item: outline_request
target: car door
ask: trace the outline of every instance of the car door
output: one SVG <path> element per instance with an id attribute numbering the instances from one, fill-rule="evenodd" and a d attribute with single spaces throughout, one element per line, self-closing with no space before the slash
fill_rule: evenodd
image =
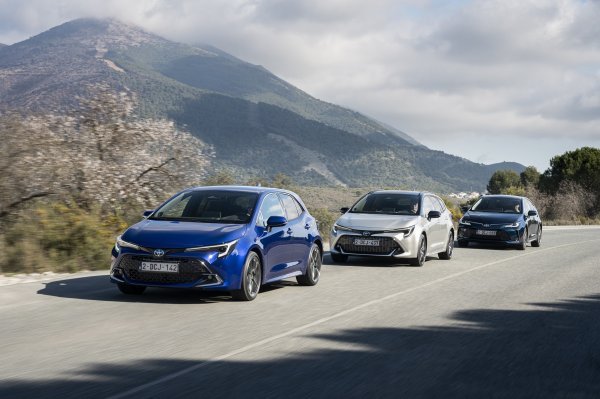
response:
<path id="1" fill-rule="evenodd" d="M 440 222 L 440 218 L 432 218 L 427 221 L 427 217 L 430 211 L 434 210 L 441 211 L 441 208 L 433 196 L 428 195 L 423 198 L 424 216 L 426 218 L 426 229 L 428 240 L 428 247 L 430 251 L 434 251 L 438 250 L 443 247 L 445 237 L 442 237 L 442 232 L 443 226 Z"/>
<path id="2" fill-rule="evenodd" d="M 304 217 L 305 213 L 301 207 L 291 195 L 284 193 L 278 193 L 280 198 L 288 219 L 287 232 L 289 236 L 288 260 L 287 273 L 291 273 L 295 271 L 303 271 L 310 247 L 308 241 L 308 231 L 305 227 Z"/>
<path id="3" fill-rule="evenodd" d="M 439 206 L 441 216 L 438 223 L 439 226 L 440 238 L 442 241 L 442 249 L 446 249 L 447 240 L 451 229 L 453 225 L 452 214 L 448 211 L 444 202 L 441 198 L 434 196 L 434 199 Z"/>
<path id="4" fill-rule="evenodd" d="M 276 279 L 287 266 L 289 256 L 288 251 L 288 247 L 290 236 L 287 231 L 288 225 L 277 227 L 267 228 L 266 222 L 270 216 L 286 216 L 279 197 L 274 193 L 268 193 L 263 200 L 257 218 L 256 226 L 258 239 L 263 250 L 264 257 L 263 274 L 265 283 Z"/>
<path id="5" fill-rule="evenodd" d="M 531 216 L 528 215 L 529 211 L 532 210 L 537 211 L 530 201 L 527 199 L 524 200 L 525 207 L 524 212 L 527 220 L 529 235 L 530 240 L 536 240 L 538 233 L 539 225 L 538 221 L 539 215 Z"/>

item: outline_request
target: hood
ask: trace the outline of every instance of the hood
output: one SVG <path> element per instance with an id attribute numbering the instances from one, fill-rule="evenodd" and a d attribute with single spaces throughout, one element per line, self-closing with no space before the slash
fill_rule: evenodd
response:
<path id="1" fill-rule="evenodd" d="M 480 212 L 468 211 L 463 217 L 464 220 L 485 224 L 509 224 L 522 219 L 524 215 L 518 214 L 495 213 L 487 212 Z"/>
<path id="2" fill-rule="evenodd" d="M 358 213 L 346 213 L 338 219 L 337 223 L 342 226 L 348 227 L 353 229 L 362 230 L 392 230 L 415 225 L 419 221 L 419 216 L 399 215 L 366 214 Z"/>
<path id="3" fill-rule="evenodd" d="M 247 226 L 239 224 L 223 224 L 154 220 L 144 220 L 128 228 L 122 236 L 123 240 L 145 247 L 152 248 L 185 248 L 220 244 L 238 239 L 245 234 Z"/>

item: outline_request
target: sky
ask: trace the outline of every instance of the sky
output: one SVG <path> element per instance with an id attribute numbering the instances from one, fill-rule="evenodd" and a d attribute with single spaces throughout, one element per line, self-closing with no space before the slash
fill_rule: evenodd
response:
<path id="1" fill-rule="evenodd" d="M 193 44 L 210 44 L 251 63 L 261 65 L 280 77 L 317 98 L 353 109 L 402 130 L 426 146 L 482 163 L 513 161 L 545 170 L 553 156 L 584 146 L 600 147 L 600 0 L 492 0 L 486 1 L 442 0 L 143 0 L 0 0 L 0 43 L 13 44 L 64 22 L 81 17 L 111 17 L 132 23 L 172 40 Z"/>

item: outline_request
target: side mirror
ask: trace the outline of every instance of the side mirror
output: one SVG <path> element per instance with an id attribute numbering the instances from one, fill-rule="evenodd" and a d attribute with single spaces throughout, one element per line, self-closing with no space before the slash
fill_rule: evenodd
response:
<path id="1" fill-rule="evenodd" d="M 537 211 L 533 210 L 529 210 L 528 215 L 529 216 L 535 216 L 537 215 Z"/>
<path id="2" fill-rule="evenodd" d="M 343 214 L 347 213 L 348 212 L 350 208 L 348 207 L 344 207 L 340 208 L 340 213 Z"/>
<path id="3" fill-rule="evenodd" d="M 470 207 L 471 206 L 466 205 L 462 205 L 461 207 L 460 205 L 460 208 L 463 214 L 469 211 Z"/>
<path id="4" fill-rule="evenodd" d="M 283 216 L 270 216 L 267 221 L 267 228 L 279 227 L 283 226 L 287 224 L 287 219 Z"/>
<path id="5" fill-rule="evenodd" d="M 154 211 L 155 210 L 145 210 L 142 215 L 145 219 L 146 218 L 151 215 Z"/>
<path id="6" fill-rule="evenodd" d="M 441 217 L 441 213 L 438 211 L 433 210 L 428 213 L 428 219 L 436 218 L 440 218 Z"/>

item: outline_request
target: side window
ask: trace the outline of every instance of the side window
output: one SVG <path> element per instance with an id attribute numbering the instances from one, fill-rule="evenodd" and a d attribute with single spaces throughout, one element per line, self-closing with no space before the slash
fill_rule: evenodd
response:
<path id="1" fill-rule="evenodd" d="M 293 220 L 297 218 L 300 214 L 297 203 L 290 195 L 284 194 L 279 194 L 285 209 L 287 215 L 287 219 L 289 220 Z"/>
<path id="2" fill-rule="evenodd" d="M 433 203 L 432 199 L 430 196 L 426 196 L 423 200 L 423 206 L 424 210 L 423 213 L 426 217 L 429 213 L 429 212 L 435 209 Z"/>
<path id="3" fill-rule="evenodd" d="M 432 196 L 433 197 L 430 197 L 433 203 L 434 209 L 435 210 L 441 213 L 443 212 L 444 208 L 444 206 L 440 199 Z"/>
<path id="4" fill-rule="evenodd" d="M 269 217 L 274 216 L 285 216 L 285 214 L 278 197 L 274 194 L 268 194 L 264 199 L 262 204 L 260 208 L 259 214 L 257 220 L 257 225 L 264 227 L 266 227 L 266 223 Z"/>

